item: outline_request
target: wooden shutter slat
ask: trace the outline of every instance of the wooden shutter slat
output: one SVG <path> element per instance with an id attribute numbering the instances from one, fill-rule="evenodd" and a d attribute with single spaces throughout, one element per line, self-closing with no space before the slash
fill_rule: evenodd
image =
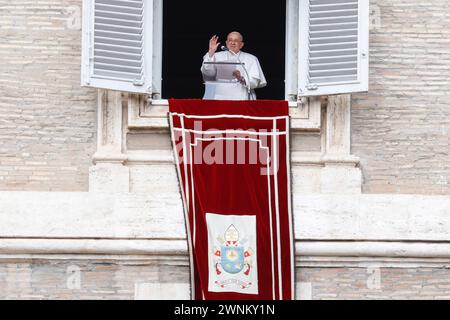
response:
<path id="1" fill-rule="evenodd" d="M 319 5 L 323 5 L 327 6 L 328 5 L 345 4 L 355 3 L 357 1 L 345 0 L 311 0 L 310 3 L 317 6 Z"/>
<path id="2" fill-rule="evenodd" d="M 129 53 L 142 55 L 142 50 L 141 48 L 137 48 L 122 46 L 115 45 L 101 44 L 99 43 L 95 45 L 95 49 L 102 49 L 106 51 L 110 51 L 120 53 Z M 94 59 L 95 57 L 95 50 L 94 52 Z"/>
<path id="3" fill-rule="evenodd" d="M 357 29 L 359 24 L 355 23 L 341 23 L 339 24 L 335 24 L 313 25 L 310 26 L 310 31 L 329 31 L 329 32 L 342 30 Z M 336 28 L 331 28 L 334 27 Z"/>
<path id="4" fill-rule="evenodd" d="M 325 83 L 328 85 L 331 83 L 338 85 L 342 82 L 353 82 L 357 80 L 356 77 L 352 76 L 329 76 L 325 77 L 315 79 L 317 80 L 321 79 L 321 83 Z"/>
<path id="5" fill-rule="evenodd" d="M 95 23 L 98 24 L 102 24 L 118 26 L 125 27 L 129 27 L 137 29 L 141 29 L 142 27 L 142 22 L 138 21 L 127 20 L 117 19 L 102 17 L 96 17 L 95 19 Z"/>
<path id="6" fill-rule="evenodd" d="M 337 30 L 331 30 L 326 32 L 320 31 L 311 31 L 310 34 L 315 36 L 315 38 L 330 37 L 337 36 L 335 37 L 344 36 L 354 35 L 357 36 L 358 34 L 358 30 L 356 29 L 339 29 Z"/>
<path id="7" fill-rule="evenodd" d="M 104 31 L 98 30 L 97 32 L 97 36 L 104 38 L 110 38 L 121 39 L 130 41 L 142 41 L 143 39 L 142 35 L 140 34 L 130 34 L 118 32 L 108 31 Z"/>
<path id="8" fill-rule="evenodd" d="M 331 63 L 335 63 L 350 62 L 354 61 L 354 58 L 358 56 L 354 55 L 340 55 L 342 56 L 335 55 L 337 56 L 321 57 L 310 57 L 310 63 L 313 64 L 318 64 L 323 63 L 321 64 Z"/>
<path id="9" fill-rule="evenodd" d="M 95 7 L 96 9 L 104 11 L 114 12 L 118 12 L 132 14 L 141 14 L 142 12 L 142 8 L 135 8 L 120 6 L 116 6 L 100 4 L 96 4 Z"/>
<path id="10" fill-rule="evenodd" d="M 127 47 L 131 48 L 142 47 L 142 41 L 138 41 L 128 40 L 118 39 L 111 37 L 104 37 L 96 36 L 94 40 L 98 43 L 111 45 L 118 46 Z"/>
<path id="11" fill-rule="evenodd" d="M 349 10 L 353 9 L 357 9 L 358 5 L 355 3 L 346 3 L 348 4 L 344 4 L 320 5 L 316 5 L 312 7 L 310 7 L 310 11 L 313 12 L 317 12 L 322 11 L 325 9 L 329 11 Z"/>
<path id="12" fill-rule="evenodd" d="M 142 28 L 138 28 L 126 26 L 120 26 L 112 24 L 108 24 L 96 23 L 95 26 L 96 27 L 98 31 L 110 31 L 120 33 L 130 34 L 131 35 L 142 34 Z"/>
<path id="13" fill-rule="evenodd" d="M 347 63 L 349 62 L 329 63 L 317 63 L 311 64 L 311 70 L 331 70 L 346 69 L 350 68 L 355 69 L 357 68 L 357 64 L 352 61 L 353 62 Z"/>
<path id="14" fill-rule="evenodd" d="M 105 50 L 101 50 L 97 49 L 95 52 L 96 57 L 108 57 L 120 59 L 129 60 L 133 60 L 133 61 L 137 60 L 141 61 L 142 59 L 142 55 L 140 54 L 126 53 L 120 53 L 112 51 Z"/>
<path id="15" fill-rule="evenodd" d="M 133 67 L 139 68 L 142 62 L 143 61 L 136 60 L 118 59 L 107 57 L 98 56 L 95 58 L 95 62 L 107 64 L 117 65 L 121 65 Z"/>
<path id="16" fill-rule="evenodd" d="M 136 78 L 135 74 L 122 72 L 114 72 L 105 70 L 97 69 L 97 73 L 96 77 L 100 78 L 98 79 L 103 79 L 108 80 L 112 78 L 122 81 L 127 82 L 132 81 Z"/>
<path id="17" fill-rule="evenodd" d="M 314 37 L 316 38 L 310 40 L 311 45 L 312 44 L 321 44 L 340 43 L 357 43 L 357 36 L 336 36 L 334 37 Z"/>
<path id="18" fill-rule="evenodd" d="M 134 1 L 126 1 L 108 0 L 95 0 L 96 3 L 114 6 L 118 6 L 134 8 L 142 8 L 143 6 L 142 0 L 141 2 L 140 0 Z"/>

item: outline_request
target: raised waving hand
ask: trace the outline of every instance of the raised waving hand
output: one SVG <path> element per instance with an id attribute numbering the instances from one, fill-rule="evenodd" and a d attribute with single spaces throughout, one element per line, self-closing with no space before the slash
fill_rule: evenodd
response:
<path id="1" fill-rule="evenodd" d="M 209 41 L 209 48 L 208 52 L 210 57 L 212 57 L 215 53 L 220 44 L 220 42 L 218 42 L 218 38 L 219 39 L 217 35 L 214 35 Z"/>

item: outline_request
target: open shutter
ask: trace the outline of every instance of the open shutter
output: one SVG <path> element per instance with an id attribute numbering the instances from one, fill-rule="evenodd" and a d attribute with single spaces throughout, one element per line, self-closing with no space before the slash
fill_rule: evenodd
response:
<path id="1" fill-rule="evenodd" d="M 368 91 L 368 63 L 369 7 L 368 0 L 299 0 L 299 68 L 298 72 L 299 78 L 299 96 L 311 96 L 348 93 Z"/>
<path id="2" fill-rule="evenodd" d="M 83 26 L 82 85 L 99 88 L 138 93 L 152 93 L 152 72 L 153 0 L 83 0 Z"/>

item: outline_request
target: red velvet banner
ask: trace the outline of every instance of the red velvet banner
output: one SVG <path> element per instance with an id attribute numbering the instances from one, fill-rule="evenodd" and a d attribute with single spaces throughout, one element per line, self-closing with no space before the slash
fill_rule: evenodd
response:
<path id="1" fill-rule="evenodd" d="M 192 299 L 269 300 L 294 299 L 294 246 L 290 196 L 289 127 L 288 104 L 284 101 L 222 101 L 200 100 L 169 100 L 171 132 L 185 213 L 190 257 Z"/>

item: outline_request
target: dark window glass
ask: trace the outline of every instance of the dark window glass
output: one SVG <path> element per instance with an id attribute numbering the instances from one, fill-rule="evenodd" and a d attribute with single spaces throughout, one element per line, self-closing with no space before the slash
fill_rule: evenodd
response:
<path id="1" fill-rule="evenodd" d="M 248 0 L 235 2 L 229 1 L 207 1 L 203 0 L 187 1 L 171 1 L 163 2 L 164 9 L 163 20 L 163 98 L 202 98 L 204 89 L 200 69 L 203 55 L 207 52 L 209 39 L 212 35 L 217 34 L 220 38 L 221 45 L 225 45 L 226 35 L 231 31 L 240 31 L 244 37 L 245 46 L 242 50 L 253 54 L 258 57 L 269 85 L 265 88 L 255 90 L 259 99 L 284 99 L 285 51 L 285 26 L 286 8 L 285 1 L 266 1 Z"/>

